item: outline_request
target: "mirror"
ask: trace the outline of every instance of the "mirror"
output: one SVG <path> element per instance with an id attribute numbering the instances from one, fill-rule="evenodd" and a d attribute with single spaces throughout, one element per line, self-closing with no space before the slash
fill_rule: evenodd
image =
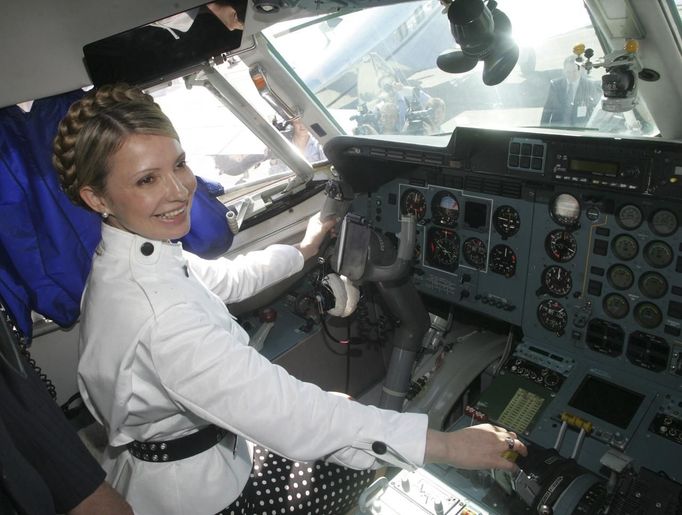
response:
<path id="1" fill-rule="evenodd" d="M 246 4 L 246 0 L 230 0 L 214 2 L 87 44 L 83 47 L 84 59 L 90 78 L 95 86 L 118 82 L 124 82 L 141 87 L 147 87 L 188 74 L 211 58 L 238 49 L 241 43 L 242 30 L 230 30 L 227 23 L 219 18 L 215 7 L 233 9 L 241 21 L 238 25 L 242 27 Z"/>

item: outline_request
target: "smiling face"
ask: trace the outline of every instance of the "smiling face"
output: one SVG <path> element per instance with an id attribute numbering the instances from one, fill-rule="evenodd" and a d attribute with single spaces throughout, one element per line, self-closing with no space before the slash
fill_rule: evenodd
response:
<path id="1" fill-rule="evenodd" d="M 109 158 L 105 191 L 100 193 L 87 186 L 81 189 L 81 197 L 95 211 L 108 214 L 106 222 L 117 228 L 155 240 L 178 239 L 187 234 L 190 228 L 190 211 L 197 180 L 185 161 L 185 155 L 179 142 L 172 137 L 144 134 L 133 134 L 125 138 L 123 145 Z"/>

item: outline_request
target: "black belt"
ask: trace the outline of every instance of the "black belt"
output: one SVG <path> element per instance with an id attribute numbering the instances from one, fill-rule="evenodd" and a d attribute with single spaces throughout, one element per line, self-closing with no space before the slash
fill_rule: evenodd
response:
<path id="1" fill-rule="evenodd" d="M 232 447 L 234 454 L 236 447 L 236 434 L 212 424 L 194 433 L 174 440 L 140 442 L 136 441 L 127 444 L 127 448 L 134 457 L 143 461 L 154 462 L 167 462 L 181 460 L 196 455 L 209 449 L 227 437 L 231 440 L 228 444 Z"/>

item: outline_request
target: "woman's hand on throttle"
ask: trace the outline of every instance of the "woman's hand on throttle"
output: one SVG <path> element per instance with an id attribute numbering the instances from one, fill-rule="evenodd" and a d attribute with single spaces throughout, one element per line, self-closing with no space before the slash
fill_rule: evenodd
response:
<path id="1" fill-rule="evenodd" d="M 517 437 L 515 433 L 488 423 L 468 427 L 452 432 L 443 432 L 428 430 L 427 437 L 425 463 L 445 463 L 461 469 L 497 469 L 513 471 L 518 468 L 510 458 L 516 453 L 527 456 L 527 448 Z"/>

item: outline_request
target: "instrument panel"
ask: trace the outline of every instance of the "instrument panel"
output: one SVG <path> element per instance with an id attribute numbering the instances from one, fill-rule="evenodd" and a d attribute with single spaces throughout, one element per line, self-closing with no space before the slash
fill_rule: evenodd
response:
<path id="1" fill-rule="evenodd" d="M 426 183 L 422 186 L 396 180 L 384 186 L 372 196 L 374 208 L 382 210 L 380 216 L 374 215 L 374 226 L 385 232 L 397 232 L 400 215 L 414 214 L 418 222 L 414 280 L 418 290 L 442 299 L 468 305 L 475 305 L 479 311 L 516 324 L 521 324 L 526 283 L 525 278 L 528 261 L 527 249 L 530 244 L 534 205 L 519 200 L 487 195 Z"/>
<path id="2" fill-rule="evenodd" d="M 377 231 L 398 236 L 401 216 L 412 214 L 418 221 L 412 280 L 419 292 L 520 327 L 525 341 L 587 359 L 604 368 L 645 375 L 656 383 L 677 390 L 682 370 L 682 145 L 642 140 L 627 141 L 604 138 L 597 142 L 564 135 L 529 138 L 513 132 L 458 129 L 445 150 L 422 149 L 421 160 L 416 150 L 377 149 L 374 142 L 364 148 L 354 138 L 329 152 L 340 171 L 351 155 L 353 170 L 342 175 L 365 191 L 354 200 L 352 209 Z M 541 168 L 511 166 L 515 153 L 543 156 Z M 614 174 L 625 181 L 612 188 L 603 184 L 603 178 Z M 565 163 L 573 163 L 571 179 L 565 181 Z M 414 164 L 405 163 L 412 156 Z"/>
<path id="3" fill-rule="evenodd" d="M 413 214 L 418 220 L 413 281 L 419 291 L 520 326 L 527 340 L 551 341 L 552 345 L 589 350 L 592 359 L 603 362 L 601 355 L 609 358 L 609 363 L 625 369 L 633 366 L 665 375 L 682 376 L 679 338 L 682 319 L 682 259 L 680 255 L 680 207 L 671 202 L 654 202 L 646 199 L 636 200 L 623 195 L 609 195 L 608 206 L 604 197 L 577 189 L 560 186 L 553 190 L 546 189 L 526 198 L 507 198 L 497 195 L 488 195 L 416 181 L 414 173 L 410 183 L 397 178 L 372 193 L 371 210 L 364 213 L 378 231 L 398 234 L 400 215 Z"/>
<path id="4" fill-rule="evenodd" d="M 351 209 L 378 232 L 398 235 L 401 215 L 412 214 L 418 219 L 412 282 L 421 294 L 515 326 L 523 337 L 501 370 L 471 409 L 473 413 L 517 431 L 528 443 L 572 459 L 596 476 L 608 476 L 608 467 L 623 457 L 638 470 L 652 470 L 675 482 L 682 482 L 682 467 L 675 458 L 682 449 L 682 144 L 669 142 L 575 137 L 564 134 L 529 136 L 521 133 L 457 128 L 446 148 L 418 147 L 348 138 L 329 148 L 327 154 L 358 193 Z M 435 475 L 468 484 L 464 474 L 450 470 L 440 473 Z M 581 435 L 580 425 L 590 428 L 587 435 Z M 484 493 L 472 497 L 481 503 Z"/>

